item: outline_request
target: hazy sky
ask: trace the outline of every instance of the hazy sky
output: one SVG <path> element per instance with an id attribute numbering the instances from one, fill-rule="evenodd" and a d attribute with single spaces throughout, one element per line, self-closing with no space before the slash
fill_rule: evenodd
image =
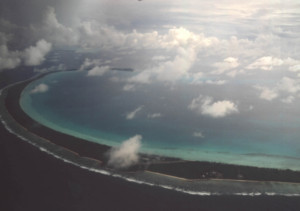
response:
<path id="1" fill-rule="evenodd" d="M 255 103 L 261 103 L 264 109 L 269 107 L 296 106 L 299 98 L 300 86 L 300 4 L 295 0 L 277 1 L 273 0 L 263 1 L 259 0 L 251 1 L 225 0 L 202 1 L 196 0 L 185 1 L 131 0 L 27 0 L 26 3 L 15 0 L 1 0 L 0 5 L 0 70 L 16 68 L 21 65 L 36 66 L 43 64 L 50 54 L 57 58 L 51 58 L 57 65 L 45 68 L 62 67 L 65 63 L 59 59 L 59 52 L 53 53 L 58 49 L 71 49 L 81 57 L 79 68 L 89 70 L 88 76 L 100 77 L 106 74 L 112 67 L 133 68 L 136 72 L 133 76 L 125 78 L 115 77 L 110 79 L 124 84 L 123 91 L 134 91 L 137 87 L 157 82 L 165 83 L 171 89 L 178 82 L 183 80 L 200 90 L 210 89 L 205 94 L 200 91 L 187 108 L 199 114 L 219 118 L 233 114 L 237 115 L 243 112 L 241 106 L 244 102 L 244 110 L 256 109 Z M 223 90 L 232 90 L 243 80 L 243 86 L 232 92 Z M 249 100 L 247 95 L 255 97 Z"/>

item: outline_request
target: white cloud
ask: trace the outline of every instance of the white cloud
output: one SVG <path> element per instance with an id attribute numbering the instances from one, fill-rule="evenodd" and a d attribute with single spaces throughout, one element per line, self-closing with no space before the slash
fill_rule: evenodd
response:
<path id="1" fill-rule="evenodd" d="M 282 102 L 288 104 L 290 104 L 294 102 L 295 98 L 294 96 L 289 96 L 283 99 L 281 99 Z"/>
<path id="2" fill-rule="evenodd" d="M 214 74 L 223 74 L 225 71 L 233 69 L 239 66 L 240 65 L 238 61 L 238 58 L 230 57 L 226 58 L 221 62 L 218 62 L 214 64 L 214 67 L 218 68 L 216 69 L 218 70 L 211 72 Z"/>
<path id="3" fill-rule="evenodd" d="M 293 72 L 299 72 L 300 70 L 300 64 L 296 64 L 298 65 L 294 65 L 290 67 L 289 66 L 289 70 Z"/>
<path id="4" fill-rule="evenodd" d="M 275 67 L 286 65 L 287 66 L 292 66 L 288 68 L 291 71 L 296 71 L 297 67 L 297 63 L 298 65 L 300 62 L 300 61 L 298 61 L 289 57 L 285 59 L 283 59 L 275 57 L 269 56 L 265 56 L 267 57 L 262 57 L 258 59 L 246 67 L 248 69 L 260 69 L 268 71 L 272 70 Z"/>
<path id="5" fill-rule="evenodd" d="M 144 106 L 143 105 L 136 108 L 136 109 L 126 114 L 126 119 L 131 120 L 135 118 L 137 114 L 141 111 Z"/>
<path id="6" fill-rule="evenodd" d="M 154 69 L 152 70 L 156 75 L 156 79 L 160 81 L 174 81 L 178 80 L 187 74 L 190 69 L 194 63 L 196 58 L 196 53 L 194 49 L 189 49 L 179 48 L 177 51 L 177 56 L 171 61 L 169 61 L 162 63 L 159 67 L 155 67 L 158 69 Z"/>
<path id="7" fill-rule="evenodd" d="M 151 82 L 152 74 L 154 74 L 150 71 L 152 70 L 146 70 L 141 72 L 136 75 L 135 75 L 128 79 L 128 82 L 133 83 L 149 84 Z"/>
<path id="8" fill-rule="evenodd" d="M 157 56 L 153 56 L 152 59 L 154 61 L 163 61 L 168 59 L 168 57 L 161 55 L 159 56 L 155 55 Z"/>
<path id="9" fill-rule="evenodd" d="M 109 151 L 109 156 L 108 165 L 113 167 L 116 168 L 126 168 L 138 163 L 139 159 L 139 157 L 138 153 L 141 146 L 142 135 L 135 135 L 122 143 L 121 146 L 113 148 L 113 149 Z"/>
<path id="10" fill-rule="evenodd" d="M 133 84 L 126 84 L 123 88 L 124 91 L 134 91 L 135 89 L 135 85 Z"/>
<path id="11" fill-rule="evenodd" d="M 173 60 L 170 60 L 159 63 L 158 66 L 146 69 L 145 70 L 130 78 L 129 77 L 129 82 L 140 83 L 150 83 L 154 81 L 175 82 L 185 76 L 187 76 L 190 69 L 195 62 L 196 60 L 196 50 L 193 48 L 189 48 L 185 49 L 183 48 L 179 48 L 176 50 L 177 54 Z"/>
<path id="12" fill-rule="evenodd" d="M 227 76 L 234 78 L 238 75 L 245 74 L 246 73 L 243 69 L 241 70 L 233 70 L 226 73 Z"/>
<path id="13" fill-rule="evenodd" d="M 167 55 L 153 56 L 154 61 L 151 59 L 142 69 L 133 76 L 128 79 L 128 82 L 133 83 L 141 83 L 146 84 L 155 81 L 174 82 L 186 76 L 194 74 L 190 73 L 189 72 L 197 60 L 197 55 L 200 50 L 208 47 L 218 42 L 217 38 L 211 37 L 206 37 L 202 34 L 196 34 L 184 28 L 170 28 L 166 34 L 160 34 L 155 31 L 148 33 L 140 33 L 134 30 L 132 33 L 122 33 L 113 28 L 102 28 L 106 26 L 94 26 L 94 23 L 86 24 L 87 29 L 91 27 L 95 30 L 90 30 L 84 29 L 90 32 L 86 34 L 93 34 L 93 38 L 87 40 L 91 43 L 94 39 L 96 43 L 92 45 L 85 43 L 84 46 L 91 46 L 95 47 L 100 45 L 99 42 L 105 44 L 107 49 L 115 47 L 125 49 L 156 49 L 163 50 Z M 92 61 L 86 60 L 81 69 L 85 68 L 87 66 L 91 65 Z M 98 30 L 100 34 L 96 34 Z"/>
<path id="14" fill-rule="evenodd" d="M 288 77 L 284 77 L 272 88 L 271 88 L 264 86 L 255 86 L 253 87 L 261 91 L 260 96 L 260 98 L 266 100 L 271 101 L 279 97 L 280 93 L 284 92 L 290 94 L 295 94 L 299 92 L 300 90 L 300 81 Z M 288 102 L 292 103 L 294 99 L 294 98 L 292 95 L 287 98 L 282 100 L 284 102 Z"/>
<path id="15" fill-rule="evenodd" d="M 26 65 L 31 66 L 39 65 L 45 60 L 45 56 L 49 53 L 52 47 L 51 43 L 48 42 L 43 39 L 37 42 L 35 46 L 31 46 L 22 51 L 10 51 L 7 46 L 5 42 L 1 45 L 0 46 L 0 70 L 3 69 L 12 69 L 17 67 L 23 63 Z"/>
<path id="16" fill-rule="evenodd" d="M 254 62 L 246 67 L 248 69 L 257 69 L 268 70 L 272 70 L 274 66 L 279 66 L 283 64 L 283 60 L 269 56 L 265 57 L 263 57 L 258 59 Z"/>
<path id="17" fill-rule="evenodd" d="M 225 80 L 208 80 L 204 82 L 207 84 L 219 85 L 223 85 L 227 83 L 227 81 Z"/>
<path id="18" fill-rule="evenodd" d="M 6 45 L 1 45 L 0 48 L 0 70 L 5 69 L 12 69 L 20 65 L 21 61 L 20 54 L 20 52 L 16 51 L 9 51 Z"/>
<path id="19" fill-rule="evenodd" d="M 32 94 L 39 93 L 43 93 L 48 91 L 49 90 L 49 86 L 43 83 L 38 85 L 33 89 L 31 91 Z"/>
<path id="20" fill-rule="evenodd" d="M 94 49 L 98 52 L 109 49 L 111 54 L 105 54 L 105 59 L 117 56 L 122 60 L 117 65 L 131 62 L 138 67 L 135 75 L 129 79 L 123 89 L 127 91 L 133 90 L 136 83 L 150 83 L 154 81 L 174 82 L 184 78 L 196 78 L 203 73 L 207 75 L 212 71 L 216 74 L 223 74 L 233 78 L 243 73 L 242 69 L 254 69 L 271 70 L 283 66 L 282 71 L 286 69 L 296 72 L 300 70 L 298 61 L 291 58 L 298 58 L 298 32 L 295 21 L 287 21 L 288 18 L 277 19 L 276 27 L 270 26 L 268 18 L 280 17 L 277 6 L 273 5 L 264 11 L 262 4 L 247 3 L 247 12 L 243 4 L 236 1 L 228 3 L 218 1 L 215 7 L 211 7 L 212 3 L 205 3 L 205 9 L 200 11 L 190 6 L 194 5 L 203 4 L 195 1 L 188 5 L 176 1 L 163 4 L 161 8 L 153 12 L 158 21 L 166 15 L 171 22 L 166 27 L 164 19 L 158 23 L 143 21 L 142 27 L 139 21 L 135 22 L 137 17 L 144 17 L 145 13 L 138 12 L 140 16 L 134 15 L 137 11 L 133 3 L 121 3 L 111 8 L 102 8 L 101 12 L 93 13 L 93 7 L 85 10 L 80 9 L 80 13 L 72 13 L 60 14 L 61 8 L 56 11 L 52 7 L 48 8 L 42 23 L 37 24 L 38 20 L 27 28 L 35 33 L 31 40 L 43 38 L 54 45 L 62 48 L 66 45 L 84 48 L 85 50 Z M 1 45 L 0 50 L 0 69 L 13 68 L 23 63 L 30 64 L 39 64 L 44 59 L 43 55 L 34 50 L 37 46 L 30 47 L 27 51 L 27 58 L 25 62 L 22 50 L 9 51 L 7 45 Z M 89 75 L 102 75 L 107 71 L 102 69 L 103 63 L 96 59 L 85 61 L 81 68 L 89 70 Z M 222 77 L 206 80 L 207 84 L 211 83 L 222 84 L 226 82 L 230 83 L 230 79 Z M 284 91 L 291 92 L 298 89 L 282 84 L 283 89 L 277 88 L 272 92 Z M 296 7 L 285 10 L 293 18 Z M 205 80 L 194 80 L 195 84 L 200 83 L 205 84 Z M 262 94 L 272 98 L 271 92 Z M 170 16 L 179 15 L 176 19 L 171 20 Z M 286 35 L 294 35 L 293 39 L 289 39 Z M 130 57 L 128 51 L 135 52 Z M 154 5 L 147 3 L 147 8 Z M 212 22 L 211 18 L 212 14 L 215 18 Z M 288 32 L 282 36 L 277 34 Z M 3 38 L 3 42 L 7 42 L 7 38 Z M 263 74 L 258 76 L 269 77 Z M 284 25 L 289 27 L 284 30 Z M 284 59 L 279 55 L 285 55 Z M 180 23 L 180 19 L 185 21 Z M 240 24 L 246 22 L 250 24 Z M 122 56 L 120 50 L 124 53 Z M 132 14 L 127 13 L 129 10 Z M 254 20 L 256 24 L 252 24 Z"/>
<path id="21" fill-rule="evenodd" d="M 42 39 L 43 40 L 39 40 L 36 44 L 36 46 L 32 46 L 24 50 L 24 61 L 25 65 L 32 66 L 36 65 L 40 65 L 45 59 L 45 57 L 52 47 L 52 44 Z"/>
<path id="22" fill-rule="evenodd" d="M 94 21 L 85 21 L 80 23 L 78 30 L 79 34 L 80 45 L 86 48 L 95 47 L 100 47 L 107 48 L 116 47 L 136 49 L 154 49 L 158 48 L 163 49 L 169 49 L 181 47 L 202 47 L 209 46 L 217 40 L 216 38 L 210 38 L 206 37 L 202 34 L 196 34 L 182 27 L 178 28 L 174 27 L 168 30 L 168 33 L 164 34 L 160 34 L 156 31 L 149 32 L 145 33 L 141 33 L 136 30 L 128 33 L 123 33 L 117 30 L 113 27 L 98 23 Z M 165 56 L 161 55 L 160 57 L 155 57 L 160 60 Z"/>
<path id="23" fill-rule="evenodd" d="M 220 41 L 217 38 L 213 37 L 205 37 L 204 34 L 196 34 L 191 31 L 190 31 L 183 27 L 175 27 L 170 29 L 169 28 L 168 34 L 159 37 L 159 41 L 163 44 L 164 47 L 182 47 L 184 46 L 189 47 L 193 46 L 198 48 L 205 47 L 212 45 Z"/>
<path id="24" fill-rule="evenodd" d="M 261 86 L 255 86 L 255 88 L 261 91 L 260 95 L 258 96 L 262 99 L 269 101 L 271 101 L 279 96 L 279 94 L 277 90 L 275 89 L 271 89 L 267 87 Z"/>
<path id="25" fill-rule="evenodd" d="M 203 133 L 204 132 L 195 132 L 194 131 L 193 136 L 199 138 L 204 138 L 205 137 Z"/>
<path id="26" fill-rule="evenodd" d="M 106 24 L 100 23 L 93 21 L 83 21 L 85 22 L 81 22 L 78 28 L 79 44 L 81 46 L 84 48 L 91 48 L 100 47 L 103 49 L 107 49 L 117 47 L 128 47 L 126 41 L 126 34 L 122 33 L 111 26 L 107 26 Z"/>
<path id="27" fill-rule="evenodd" d="M 203 81 L 205 77 L 203 73 L 201 72 L 197 72 L 195 73 L 191 73 L 190 76 L 191 82 L 189 83 L 193 84 L 197 84 L 195 85 L 199 84 L 203 84 Z"/>
<path id="28" fill-rule="evenodd" d="M 84 70 L 84 69 L 93 67 L 97 66 L 101 66 L 103 63 L 100 59 L 92 59 L 86 58 L 83 64 L 81 65 L 80 70 Z"/>
<path id="29" fill-rule="evenodd" d="M 109 69 L 109 66 L 104 66 L 98 67 L 100 66 L 96 66 L 94 67 L 88 71 L 87 76 L 101 76 L 105 74 L 105 73 L 109 71 L 110 67 Z"/>
<path id="30" fill-rule="evenodd" d="M 213 99 L 210 97 L 206 97 L 200 96 L 197 98 L 193 99 L 189 106 L 188 107 L 189 109 L 195 111 L 200 114 L 210 116 L 214 118 L 217 118 L 224 117 L 231 114 L 239 112 L 236 104 L 230 101 L 226 100 L 213 102 Z"/>
<path id="31" fill-rule="evenodd" d="M 155 113 L 151 114 L 148 114 L 147 117 L 151 119 L 158 118 L 162 117 L 162 114 L 160 113 Z"/>
<path id="32" fill-rule="evenodd" d="M 57 46 L 69 46 L 78 44 L 78 42 L 79 36 L 77 31 L 69 27 L 65 26 L 58 21 L 56 16 L 55 9 L 52 7 L 47 7 L 46 14 L 45 12 L 45 17 L 41 26 L 34 26 L 33 29 L 35 34 L 40 34 L 45 37 L 51 42 L 55 44 Z"/>
<path id="33" fill-rule="evenodd" d="M 299 91 L 300 91 L 300 82 L 288 77 L 283 77 L 279 83 L 278 82 L 277 88 L 280 90 L 285 91 L 289 93 L 295 93 Z"/>

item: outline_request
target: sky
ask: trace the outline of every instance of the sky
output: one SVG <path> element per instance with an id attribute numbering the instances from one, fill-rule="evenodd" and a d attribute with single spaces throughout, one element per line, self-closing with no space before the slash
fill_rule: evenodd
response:
<path id="1" fill-rule="evenodd" d="M 242 1 L 234 0 L 217 0 L 207 1 L 197 0 L 181 1 L 177 0 L 169 1 L 147 0 L 138 1 L 130 0 L 29 0 L 25 3 L 15 0 L 1 0 L 0 5 L 0 71 L 6 71 L 22 66 L 31 66 L 38 71 L 44 71 L 56 69 L 65 69 L 66 65 L 60 54 L 60 50 L 70 50 L 75 54 L 76 68 L 88 71 L 87 77 L 103 77 L 113 68 L 131 68 L 135 74 L 128 77 L 110 77 L 114 82 L 124 84 L 123 91 L 133 92 L 141 86 L 162 82 L 168 89 L 175 89 L 183 80 L 196 90 L 201 90 L 188 105 L 187 109 L 201 115 L 217 118 L 233 115 L 238 115 L 260 107 L 256 115 L 260 115 L 267 109 L 275 111 L 282 107 L 295 109 L 300 95 L 300 16 L 300 3 L 295 0 Z M 130 119 L 143 108 L 137 105 L 136 109 L 127 115 Z M 164 114 L 158 113 L 151 117 L 156 118 Z M 237 84 L 244 84 L 237 88 Z M 39 89 L 46 90 L 45 86 Z M 52 62 L 44 65 L 48 61 Z"/>

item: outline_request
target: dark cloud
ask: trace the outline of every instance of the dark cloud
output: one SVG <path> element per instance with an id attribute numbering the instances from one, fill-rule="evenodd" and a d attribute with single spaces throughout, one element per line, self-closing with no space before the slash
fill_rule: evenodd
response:
<path id="1" fill-rule="evenodd" d="M 55 8 L 60 19 L 65 22 L 70 21 L 68 17 L 72 11 L 74 11 L 80 6 L 80 2 L 84 2 L 81 0 L 26 0 L 26 2 L 21 2 L 17 0 L 2 0 L 0 3 L 0 17 L 20 26 L 28 26 L 31 24 L 38 24 L 42 19 L 48 6 L 51 6 Z"/>

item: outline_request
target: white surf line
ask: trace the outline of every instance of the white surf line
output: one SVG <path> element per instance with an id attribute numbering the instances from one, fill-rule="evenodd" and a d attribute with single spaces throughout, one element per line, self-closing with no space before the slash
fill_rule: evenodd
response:
<path id="1" fill-rule="evenodd" d="M 191 195 L 206 196 L 216 196 L 225 195 L 248 196 L 259 196 L 264 195 L 273 196 L 275 195 L 291 197 L 296 197 L 300 196 L 300 193 L 298 194 L 287 193 L 287 194 L 271 192 L 265 192 L 267 193 L 259 192 L 253 192 L 247 193 L 249 192 L 233 193 L 222 193 L 203 191 L 195 191 L 183 189 L 184 188 L 173 187 L 169 185 L 156 184 L 154 183 L 144 181 L 129 177 L 126 177 L 120 174 L 113 173 L 106 170 L 87 167 L 88 166 L 81 165 L 77 163 L 66 158 L 64 158 L 35 143 L 13 131 L 7 124 L 3 119 L 1 115 L 0 114 L 1 122 L 8 131 L 22 140 L 38 148 L 39 150 L 44 152 L 52 156 L 57 159 L 61 160 L 66 163 L 79 167 L 79 168 L 104 175 L 110 176 L 121 179 L 138 184 L 141 184 L 149 186 L 154 186 L 166 189 L 184 193 Z"/>
<path id="2" fill-rule="evenodd" d="M 292 197 L 296 197 L 300 196 L 300 192 L 299 194 L 290 194 L 276 193 L 270 192 L 272 193 L 255 192 L 247 193 L 249 192 L 233 193 L 222 193 L 203 191 L 197 191 L 187 190 L 182 188 L 174 187 L 167 185 L 157 184 L 140 180 L 138 180 L 134 178 L 129 177 L 125 177 L 124 175 L 113 173 L 103 169 L 95 168 L 88 167 L 75 162 L 70 160 L 70 159 L 62 157 L 42 146 L 40 146 L 36 143 L 24 137 L 11 129 L 2 117 L 0 114 L 0 116 L 1 122 L 6 129 L 7 131 L 16 136 L 22 140 L 28 143 L 37 148 L 41 151 L 46 153 L 57 159 L 61 160 L 66 163 L 73 165 L 82 169 L 97 173 L 104 175 L 110 176 L 121 179 L 138 184 L 141 184 L 149 186 L 154 186 L 166 189 L 184 193 L 191 195 L 206 196 L 210 196 L 214 195 L 216 196 L 225 195 L 248 196 L 275 195 Z M 8 86 L 12 86 L 25 81 L 21 81 L 14 84 Z M 55 144 L 51 142 L 54 145 L 59 147 L 61 146 L 55 145 Z M 28 133 L 30 132 L 26 130 L 27 134 Z M 0 92 L 2 93 L 3 88 Z M 32 133 L 31 133 L 29 134 L 36 135 Z M 18 123 L 16 125 L 20 126 Z"/>

